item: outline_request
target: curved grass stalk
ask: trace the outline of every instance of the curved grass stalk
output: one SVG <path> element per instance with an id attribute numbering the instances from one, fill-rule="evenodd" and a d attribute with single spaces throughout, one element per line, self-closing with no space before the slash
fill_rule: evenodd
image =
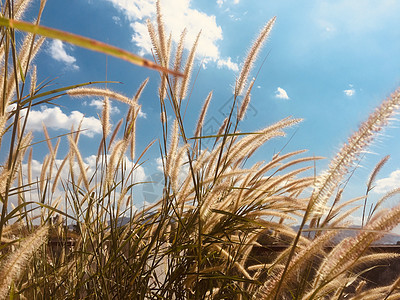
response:
<path id="1" fill-rule="evenodd" d="M 59 30 L 39 25 L 35 25 L 27 22 L 10 19 L 4 17 L 0 17 L 0 25 L 11 28 L 44 36 L 49 38 L 58 39 L 90 50 L 100 52 L 129 62 L 136 65 L 156 70 L 162 72 L 169 73 L 175 76 L 184 76 L 180 73 L 166 68 L 156 64 L 146 59 L 140 57 L 127 51 L 101 42 L 74 34 Z"/>

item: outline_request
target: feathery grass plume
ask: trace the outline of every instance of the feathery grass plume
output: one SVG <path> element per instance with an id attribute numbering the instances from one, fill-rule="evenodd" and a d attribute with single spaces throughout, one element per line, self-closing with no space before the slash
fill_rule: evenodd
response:
<path id="1" fill-rule="evenodd" d="M 272 17 L 274 18 L 270 19 L 261 31 L 249 51 L 245 60 L 243 64 L 242 69 L 236 82 L 234 94 L 237 96 L 241 95 L 246 84 L 250 72 L 257 57 L 257 56 L 266 40 L 276 20 L 276 17 Z"/>
<path id="2" fill-rule="evenodd" d="M 55 191 L 62 172 L 63 168 L 68 160 L 70 156 L 68 153 L 66 156 L 59 167 L 58 166 L 57 172 L 54 178 L 52 186 L 52 193 L 53 195 Z"/>
<path id="3" fill-rule="evenodd" d="M 375 137 L 388 123 L 390 119 L 398 108 L 400 104 L 400 89 L 396 91 L 378 107 L 360 127 L 358 131 L 353 134 L 343 146 L 339 152 L 330 163 L 328 170 L 317 178 L 315 190 L 311 196 L 310 211 L 318 214 L 322 212 L 321 209 L 332 195 L 339 183 L 347 172 L 349 167 L 353 165 L 355 161 L 359 158 L 362 152 L 374 141 Z"/>
<path id="4" fill-rule="evenodd" d="M 16 283 L 19 279 L 23 271 L 27 266 L 33 255 L 46 241 L 49 229 L 48 226 L 42 226 L 29 236 L 21 243 L 19 248 L 15 252 L 8 255 L 8 256 L 2 264 L 0 270 L 0 299 L 6 299 L 11 285 Z"/>
<path id="5" fill-rule="evenodd" d="M 122 125 L 123 121 L 123 119 L 121 119 L 117 124 L 115 127 L 115 128 L 110 138 L 109 145 L 109 149 L 113 143 L 114 140 L 119 130 Z"/>
<path id="6" fill-rule="evenodd" d="M 53 169 L 56 162 L 57 153 L 60 145 L 61 140 L 62 139 L 58 138 L 55 146 L 53 150 L 53 153 L 51 153 L 51 157 L 49 173 L 49 178 L 51 178 L 53 173 Z"/>
<path id="7" fill-rule="evenodd" d="M 375 181 L 376 177 L 382 168 L 390 158 L 390 155 L 387 155 L 378 162 L 370 176 L 370 177 L 367 184 L 367 193 L 373 189 L 373 184 Z"/>
<path id="8" fill-rule="evenodd" d="M 367 254 L 355 262 L 354 267 L 361 266 L 365 264 L 373 263 L 377 263 L 378 261 L 382 261 L 399 258 L 400 256 L 400 254 L 398 253 L 374 253 L 370 254 Z"/>
<path id="9" fill-rule="evenodd" d="M 162 65 L 162 54 L 159 43 L 157 34 L 153 25 L 149 19 L 146 20 L 148 32 L 151 40 L 152 44 L 156 57 L 157 62 L 161 65 Z"/>
<path id="10" fill-rule="evenodd" d="M 7 187 L 7 181 L 11 172 L 11 171 L 4 167 L 0 168 L 2 169 L 0 173 L 0 194 L 3 198 L 5 195 L 5 194 Z"/>
<path id="11" fill-rule="evenodd" d="M 200 208 L 200 215 L 201 219 L 206 224 L 203 224 L 203 232 L 210 232 L 214 226 L 218 224 L 217 220 L 221 218 L 221 214 L 213 214 L 213 218 L 210 217 L 212 209 L 218 209 L 226 203 L 222 203 L 224 193 L 231 188 L 230 182 L 225 181 L 223 182 L 219 182 L 218 185 L 214 185 L 212 189 L 204 197 L 203 195 L 202 204 Z"/>
<path id="12" fill-rule="evenodd" d="M 120 214 L 122 201 L 124 200 L 127 194 L 128 190 L 127 188 L 123 188 L 121 193 L 118 198 L 117 203 L 116 219 L 117 218 L 119 218 Z M 125 202 L 128 203 L 128 200 Z"/>
<path id="13" fill-rule="evenodd" d="M 387 294 L 385 295 L 385 299 L 389 299 L 390 295 L 392 295 L 394 291 L 399 290 L 400 290 L 400 277 L 398 277 L 387 290 Z"/>
<path id="14" fill-rule="evenodd" d="M 312 161 L 316 161 L 320 160 L 325 159 L 325 157 L 319 156 L 315 156 L 311 157 L 304 157 L 296 159 L 293 160 L 281 166 L 277 169 L 277 172 L 280 172 L 290 167 L 300 163 Z"/>
<path id="15" fill-rule="evenodd" d="M 379 199 L 375 205 L 371 210 L 369 213 L 367 220 L 367 222 L 369 222 L 371 218 L 374 214 L 378 208 L 382 203 L 386 202 L 386 200 L 398 194 L 400 194 L 400 188 L 396 188 L 386 193 L 383 197 Z"/>
<path id="16" fill-rule="evenodd" d="M 28 65 L 36 56 L 45 39 L 42 37 L 38 38 L 36 41 L 34 40 L 35 36 L 29 32 L 25 38 L 22 45 L 18 55 L 18 61 L 20 70 L 23 70 L 24 73 Z M 12 99 L 15 93 L 16 87 L 17 87 L 15 83 L 16 77 L 18 81 L 24 81 L 20 77 L 21 75 L 18 71 L 16 75 L 13 71 L 8 78 L 6 93 L 6 98 L 4 103 L 7 105 Z M 22 75 L 25 76 L 26 74 Z"/>
<path id="17" fill-rule="evenodd" d="M 158 0 L 156 3 L 157 20 L 158 34 L 160 48 L 161 54 L 161 65 L 165 67 L 167 67 L 167 49 L 165 33 L 164 25 L 161 10 L 160 1 Z"/>
<path id="18" fill-rule="evenodd" d="M 184 47 L 184 42 L 186 35 L 187 32 L 186 27 L 182 32 L 180 38 L 176 51 L 175 58 L 174 67 L 174 71 L 179 72 L 180 72 L 181 68 L 182 59 Z M 173 91 L 174 95 L 178 95 L 179 86 L 179 82 L 180 82 L 178 77 L 174 77 L 173 84 Z"/>
<path id="19" fill-rule="evenodd" d="M 17 0 L 14 4 L 13 2 L 13 7 L 14 19 L 18 20 L 22 18 L 26 10 L 29 6 L 32 1 L 33 0 L 22 0 L 18 1 Z"/>
<path id="20" fill-rule="evenodd" d="M 369 192 L 374 188 L 373 185 L 375 181 L 376 177 L 380 171 L 389 159 L 391 157 L 388 155 L 386 156 L 380 160 L 373 170 L 367 183 L 366 197 L 365 197 L 363 210 L 362 219 L 362 226 L 363 228 L 364 224 L 366 209 L 368 197 Z"/>
<path id="21" fill-rule="evenodd" d="M 244 120 L 243 119 L 244 117 L 251 99 L 251 91 L 255 81 L 255 78 L 253 78 L 248 88 L 245 96 L 243 100 L 239 109 L 237 117 L 238 121 Z"/>
<path id="22" fill-rule="evenodd" d="M 373 241 L 377 240 L 400 223 L 400 204 L 398 206 L 385 213 L 384 211 L 374 219 L 367 223 L 363 230 L 360 230 L 357 236 L 345 239 L 336 246 L 328 255 L 321 265 L 318 271 L 318 276 L 314 282 L 314 286 L 317 286 L 337 276 L 351 267 L 368 247 Z"/>
<path id="23" fill-rule="evenodd" d="M 256 150 L 267 141 L 272 138 L 280 136 L 284 136 L 286 134 L 281 130 L 284 128 L 293 126 L 301 122 L 303 119 L 294 119 L 287 117 L 263 129 L 253 133 L 243 138 L 233 146 L 229 152 L 223 155 L 230 158 L 226 160 L 224 156 L 222 161 L 229 165 L 234 161 L 238 161 L 251 156 L 254 152 Z"/>
<path id="24" fill-rule="evenodd" d="M 216 135 L 215 142 L 216 144 L 220 138 L 223 134 L 228 124 L 228 117 L 226 117 L 222 123 Z"/>
<path id="25" fill-rule="evenodd" d="M 171 55 L 172 45 L 172 34 L 170 34 L 168 39 L 166 51 L 166 64 L 168 67 L 169 69 Z"/>
<path id="26" fill-rule="evenodd" d="M 42 168 L 41 167 L 40 182 L 40 191 L 43 193 L 45 190 L 45 186 L 47 186 L 46 173 L 51 157 L 48 155 L 46 155 L 43 161 Z"/>
<path id="27" fill-rule="evenodd" d="M 179 125 L 177 120 L 175 119 L 173 123 L 171 135 L 171 140 L 169 150 L 166 158 L 165 171 L 164 171 L 166 175 L 171 176 L 172 169 L 172 164 L 175 160 L 175 158 L 177 154 L 176 152 L 178 147 L 179 139 Z"/>
<path id="28" fill-rule="evenodd" d="M 149 79 L 149 77 L 147 77 L 141 84 L 136 92 L 136 93 L 133 100 L 136 104 L 137 103 L 142 94 L 142 93 L 144 89 L 148 83 Z"/>
<path id="29" fill-rule="evenodd" d="M 167 85 L 167 75 L 162 73 L 159 75 L 161 76 L 161 80 L 159 90 L 159 96 L 160 100 L 165 100 L 167 93 L 168 86 Z"/>
<path id="30" fill-rule="evenodd" d="M 42 127 L 44 135 L 45 135 L 46 143 L 50 152 L 50 154 L 53 158 L 55 155 L 54 150 L 52 145 L 50 137 L 48 133 L 48 131 L 46 126 L 42 121 Z"/>
<path id="31" fill-rule="evenodd" d="M 167 112 L 163 111 L 160 113 L 160 120 L 162 124 L 165 124 L 167 120 L 166 113 Z"/>
<path id="32" fill-rule="evenodd" d="M 5 131 L 5 126 L 7 122 L 8 116 L 6 113 L 2 115 L 1 116 L 1 111 L 0 113 L 0 147 L 1 145 L 3 136 L 4 136 L 6 129 Z"/>
<path id="33" fill-rule="evenodd" d="M 37 82 L 37 68 L 35 64 L 32 68 L 31 74 L 30 89 L 30 94 L 32 97 L 35 93 Z"/>
<path id="34" fill-rule="evenodd" d="M 198 120 L 194 136 L 197 137 L 199 137 L 203 126 L 204 121 L 208 108 L 210 102 L 213 94 L 212 90 L 208 95 L 204 103 Z"/>
<path id="35" fill-rule="evenodd" d="M 104 97 L 103 103 L 102 118 L 102 122 L 103 134 L 104 138 L 107 138 L 108 134 L 109 135 L 111 127 L 110 122 L 110 106 L 109 99 L 108 97 Z"/>
<path id="36" fill-rule="evenodd" d="M 32 182 L 32 160 L 33 152 L 33 148 L 30 148 L 28 156 L 27 167 L 27 176 L 28 184 L 31 184 Z"/>
<path id="37" fill-rule="evenodd" d="M 298 252 L 291 260 L 286 272 L 285 277 L 282 277 L 284 273 L 283 269 L 279 268 L 278 274 L 274 275 L 272 279 L 267 281 L 259 288 L 255 294 L 254 298 L 259 298 L 264 300 L 271 299 L 284 299 L 286 295 L 276 295 L 280 281 L 282 283 L 280 291 L 286 290 L 295 276 L 297 271 L 301 270 L 304 265 L 308 263 L 315 257 L 322 253 L 323 253 L 323 249 L 326 244 L 331 241 L 338 232 L 334 230 L 330 230 L 321 235 L 311 242 L 308 243 L 308 245 Z"/>
<path id="38" fill-rule="evenodd" d="M 88 191 L 90 190 L 89 183 L 87 175 L 86 168 L 81 155 L 78 147 L 76 142 L 73 137 L 72 138 L 69 134 L 68 138 L 70 145 L 70 153 L 72 153 L 77 159 L 78 165 L 80 170 L 81 176 L 83 180 L 86 190 Z"/>
<path id="39" fill-rule="evenodd" d="M 333 207 L 333 204 L 330 208 L 330 212 L 327 215 L 324 221 L 319 224 L 322 224 L 318 227 L 322 228 L 326 227 L 329 222 L 330 226 L 336 226 L 337 224 L 343 220 L 354 211 L 355 211 L 361 207 L 360 205 L 356 206 L 351 209 L 347 209 L 347 211 L 343 213 L 340 214 L 341 210 L 347 206 L 354 203 L 364 199 L 364 197 L 357 197 L 352 199 L 351 199 L 344 202 L 337 206 Z M 334 202 L 338 203 L 341 199 L 342 193 L 340 190 L 335 198 Z"/>
<path id="40" fill-rule="evenodd" d="M 125 96 L 116 92 L 112 91 L 108 89 L 92 88 L 73 88 L 75 89 L 68 90 L 67 93 L 69 96 L 76 97 L 87 97 L 94 96 L 107 97 L 130 105 L 132 104 L 132 100 Z"/>
<path id="41" fill-rule="evenodd" d="M 106 183 L 110 186 L 112 186 L 113 180 L 115 176 L 115 170 L 117 163 L 120 159 L 124 153 L 127 145 L 127 141 L 125 139 L 119 140 L 121 141 L 116 142 L 114 146 L 109 159 L 109 163 L 107 167 L 106 179 Z"/>
<path id="42" fill-rule="evenodd" d="M 183 100 L 186 96 L 190 80 L 191 74 L 192 72 L 196 49 L 197 47 L 201 32 L 199 32 L 193 45 L 191 49 L 188 57 L 186 61 L 184 72 L 184 76 L 182 80 L 181 85 L 179 96 L 179 100 Z"/>
<path id="43" fill-rule="evenodd" d="M 125 139 L 129 140 L 130 152 L 130 159 L 133 161 L 135 157 L 136 136 L 136 120 L 140 110 L 140 106 L 136 105 L 132 105 L 129 110 L 127 119 L 129 120 L 128 122 L 128 126 L 127 130 L 128 134 L 125 138 Z"/>
<path id="44" fill-rule="evenodd" d="M 171 187 L 172 187 L 174 191 L 178 191 L 179 175 L 179 173 L 181 169 L 183 161 L 190 147 L 189 143 L 184 145 L 185 146 L 180 147 L 180 148 L 177 152 L 176 156 L 174 158 L 173 166 L 170 171 L 171 175 L 170 179 L 171 181 Z M 172 162 L 169 163 L 172 165 Z"/>
<path id="45" fill-rule="evenodd" d="M 281 176 L 274 176 L 274 178 L 268 181 L 268 184 L 266 184 L 262 187 L 267 190 L 276 192 L 286 188 L 286 183 L 284 184 L 282 183 L 287 181 L 291 183 L 292 178 L 301 173 L 309 170 L 314 167 L 310 166 L 307 166 L 302 168 L 294 170 L 285 174 Z"/>
<path id="46" fill-rule="evenodd" d="M 35 35 L 30 33 L 28 33 L 22 45 L 19 55 L 19 60 L 20 66 L 24 72 L 27 68 L 31 61 L 33 61 L 39 51 L 45 40 L 45 38 L 41 36 L 37 38 Z M 32 47 L 32 49 L 29 48 Z M 35 40 L 36 37 L 37 39 Z"/>
<path id="47" fill-rule="evenodd" d="M 400 298 L 400 293 L 394 291 L 399 288 L 398 287 L 393 289 L 393 292 L 392 289 L 392 285 L 387 286 L 379 287 L 364 291 L 351 297 L 350 300 L 396 300 Z M 398 285 L 397 279 L 395 282 Z"/>
<path id="48" fill-rule="evenodd" d="M 232 261 L 234 265 L 237 269 L 240 272 L 248 279 L 253 280 L 252 276 L 245 270 L 244 266 L 237 262 L 234 257 L 231 256 L 226 250 L 222 248 L 217 244 L 216 243 L 211 245 L 214 247 L 225 257 L 226 261 L 230 262 Z"/>

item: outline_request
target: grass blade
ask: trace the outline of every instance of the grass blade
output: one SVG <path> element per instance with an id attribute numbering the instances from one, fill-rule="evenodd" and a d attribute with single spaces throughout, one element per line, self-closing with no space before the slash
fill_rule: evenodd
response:
<path id="1" fill-rule="evenodd" d="M 0 17 L 0 25 L 3 26 L 36 34 L 50 38 L 57 39 L 76 45 L 80 47 L 110 55 L 140 66 L 172 74 L 176 76 L 183 76 L 182 73 L 160 66 L 146 59 L 114 46 L 103 43 L 99 41 L 74 34 L 51 28 L 22 21 Z"/>

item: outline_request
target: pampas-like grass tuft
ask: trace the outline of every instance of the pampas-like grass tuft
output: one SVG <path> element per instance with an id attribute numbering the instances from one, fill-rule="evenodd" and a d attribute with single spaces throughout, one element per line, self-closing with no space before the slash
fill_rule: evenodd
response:
<path id="1" fill-rule="evenodd" d="M 6 299 L 11 285 L 16 284 L 22 275 L 24 270 L 28 265 L 34 254 L 40 247 L 42 245 L 47 241 L 47 237 L 49 228 L 46 226 L 42 226 L 29 236 L 22 241 L 19 247 L 15 252 L 8 255 L 8 256 L 1 265 L 0 270 L 0 299 Z"/>

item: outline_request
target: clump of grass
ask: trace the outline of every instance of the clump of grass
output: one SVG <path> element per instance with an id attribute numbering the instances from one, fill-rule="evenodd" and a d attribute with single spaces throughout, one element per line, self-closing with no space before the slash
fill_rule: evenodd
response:
<path id="1" fill-rule="evenodd" d="M 45 86 L 35 84 L 41 70 L 30 63 L 44 41 L 29 33 L 21 49 L 16 49 L 14 28 L 25 23 L 11 22 L 3 28 L 0 48 L 2 56 L 1 81 L 0 140 L 10 138 L 8 157 L 0 169 L 2 213 L 0 223 L 0 269 L 0 298 L 10 297 L 52 299 L 76 298 L 195 299 L 340 299 L 351 296 L 356 299 L 396 299 L 399 278 L 390 286 L 367 291 L 357 267 L 398 256 L 394 254 L 366 254 L 368 247 L 400 222 L 400 207 L 387 212 L 379 209 L 379 204 L 399 191 L 394 191 L 383 197 L 371 211 L 356 236 L 344 239 L 328 253 L 326 247 L 347 223 L 346 218 L 354 209 L 343 210 L 350 204 L 360 200 L 366 206 L 366 197 L 342 201 L 342 193 L 334 194 L 349 169 L 387 123 L 399 106 L 400 92 L 396 92 L 379 106 L 349 139 L 332 161 L 326 172 L 318 176 L 310 174 L 316 161 L 323 158 L 305 155 L 305 150 L 277 154 L 268 161 L 249 165 L 249 158 L 269 140 L 285 136 L 285 130 L 300 123 L 301 119 L 288 117 L 257 131 L 242 134 L 239 130 L 249 104 L 255 79 L 248 81 L 255 61 L 276 21 L 275 17 L 268 21 L 250 49 L 235 84 L 230 112 L 215 136 L 203 136 L 202 127 L 212 96 L 210 91 L 199 113 L 198 124 L 194 130 L 186 128 L 181 103 L 186 100 L 200 32 L 189 52 L 183 48 L 187 32 L 184 28 L 173 56 L 171 37 L 165 32 L 161 4 L 157 2 L 157 24 L 147 23 L 160 76 L 158 93 L 163 134 L 160 141 L 160 156 L 163 167 L 164 185 L 159 200 L 139 211 L 133 207 L 134 191 L 138 184 L 135 175 L 152 143 L 138 154 L 136 144 L 136 122 L 140 109 L 139 99 L 149 79 L 140 84 L 135 95 L 126 96 L 111 90 L 80 84 L 42 93 Z M 44 126 L 45 138 L 49 151 L 43 162 L 40 178 L 36 180 L 31 175 L 34 144 L 25 123 L 33 106 L 52 100 L 65 92 L 72 97 L 100 96 L 104 99 L 101 117 L 102 133 L 94 167 L 82 158 L 79 145 L 80 127 L 57 139 L 55 145 Z M 267 235 L 271 243 L 281 241 L 286 243 L 285 249 L 266 262 L 256 255 L 254 249 Z M 110 101 L 119 101 L 127 105 L 127 115 L 112 128 L 110 124 Z M 22 10 L 29 1 L 21 0 L 10 6 L 10 1 L 2 5 L 2 15 L 12 19 L 22 16 Z M 38 33 L 55 34 L 52 30 L 38 30 L 44 0 L 35 25 L 25 27 Z M 69 142 L 69 151 L 61 161 L 57 159 L 58 147 L 64 142 Z M 386 158 L 373 170 L 367 189 L 367 196 L 377 175 Z M 354 284 L 356 295 L 350 295 L 345 287 Z M 306 226 L 315 231 L 315 235 L 304 236 Z M 204 139 L 212 140 L 213 147 L 204 148 Z M 23 172 L 23 163 L 27 152 L 27 176 Z M 300 229 L 296 232 L 291 225 L 300 220 Z M 38 196 L 38 201 L 29 200 L 33 190 Z M 23 79 L 31 77 L 31 86 L 27 88 Z M 20 64 L 23 68 L 23 77 L 15 70 Z M 10 205 L 15 199 L 19 202 L 15 209 Z M 66 223 L 74 224 L 74 232 L 67 227 Z M 245 94 L 243 101 L 238 106 L 239 96 Z M 172 123 L 167 117 L 172 112 Z"/>

